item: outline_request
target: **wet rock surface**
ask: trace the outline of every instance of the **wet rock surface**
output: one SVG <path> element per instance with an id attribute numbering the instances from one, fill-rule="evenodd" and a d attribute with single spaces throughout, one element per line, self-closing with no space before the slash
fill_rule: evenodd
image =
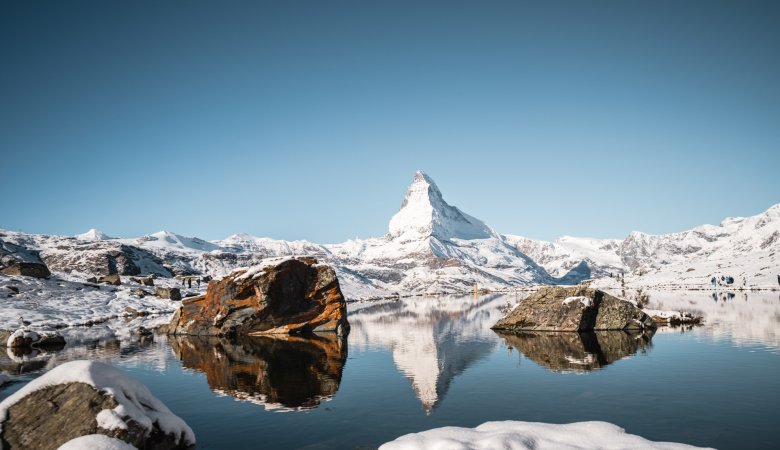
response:
<path id="1" fill-rule="evenodd" d="M 656 327 L 654 321 L 634 304 L 601 291 L 578 286 L 574 287 L 551 286 L 540 289 L 516 306 L 508 315 L 497 322 L 492 328 L 496 330 L 511 331 L 583 331 L 606 330 L 642 330 Z"/>
<path id="2" fill-rule="evenodd" d="M 633 333 L 622 331 L 570 332 L 525 332 L 511 333 L 497 332 L 504 340 L 507 346 L 518 350 L 526 357 L 532 360 L 541 366 L 553 371 L 566 371 L 585 372 L 602 368 L 619 360 L 634 355 L 638 352 L 645 353 L 652 347 L 651 340 L 654 333 L 652 329 L 645 332 Z"/>
<path id="3" fill-rule="evenodd" d="M 335 395 L 340 385 L 343 368 L 347 358 L 347 343 L 344 337 L 329 333 L 308 336 L 269 335 L 263 336 L 248 336 L 234 339 L 202 336 L 177 336 L 169 341 L 175 353 L 185 367 L 205 373 L 209 385 L 213 391 L 227 394 L 237 399 L 260 403 L 269 409 L 283 408 L 306 409 L 317 407 L 321 401 Z"/>
<path id="4" fill-rule="evenodd" d="M 332 267 L 318 263 L 314 258 L 285 259 L 272 264 L 239 270 L 218 281 L 210 281 L 205 295 L 183 300 L 182 306 L 173 317 L 170 326 L 170 333 L 182 335 L 248 335 L 323 332 L 348 333 L 346 306 L 336 275 Z"/>

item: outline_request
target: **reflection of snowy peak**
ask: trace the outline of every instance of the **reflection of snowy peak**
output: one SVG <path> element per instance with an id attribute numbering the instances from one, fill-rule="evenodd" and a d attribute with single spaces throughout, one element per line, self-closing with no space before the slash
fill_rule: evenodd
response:
<path id="1" fill-rule="evenodd" d="M 395 240 L 404 241 L 417 240 L 432 236 L 442 240 L 448 240 L 453 238 L 464 239 L 482 239 L 492 237 L 496 234 L 481 221 L 462 212 L 457 208 L 446 203 L 440 191 L 432 179 L 423 172 L 418 171 L 408 189 L 400 209 L 391 219 L 389 225 L 389 236 Z"/>
<path id="2" fill-rule="evenodd" d="M 408 380 L 426 412 L 430 414 L 446 395 L 452 380 L 471 366 L 491 353 L 496 345 L 495 336 L 489 328 L 502 315 L 499 308 L 507 299 L 497 296 L 488 296 L 475 299 L 471 297 L 411 298 L 379 304 L 374 303 L 362 308 L 351 308 L 349 315 L 351 329 L 349 339 L 350 348 L 382 348 L 391 350 L 395 365 Z"/>

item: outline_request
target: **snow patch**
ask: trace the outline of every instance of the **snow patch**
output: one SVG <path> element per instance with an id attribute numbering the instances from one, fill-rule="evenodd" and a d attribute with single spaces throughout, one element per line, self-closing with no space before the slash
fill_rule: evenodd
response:
<path id="1" fill-rule="evenodd" d="M 58 450 L 137 450 L 135 447 L 119 439 L 104 435 L 94 434 L 79 437 L 69 441 L 59 447 Z"/>
<path id="2" fill-rule="evenodd" d="M 381 446 L 379 450 L 459 449 L 467 450 L 518 449 L 530 449 L 539 450 L 566 449 L 570 450 L 599 448 L 606 450 L 628 449 L 667 450 L 679 450 L 700 448 L 684 444 L 667 442 L 654 442 L 635 435 L 627 434 L 625 430 L 611 423 L 594 421 L 565 424 L 554 424 L 514 421 L 485 422 L 475 428 L 445 427 L 405 435 Z"/>
<path id="3" fill-rule="evenodd" d="M 563 305 L 568 305 L 572 303 L 578 302 L 582 304 L 586 308 L 593 306 L 593 301 L 590 297 L 582 296 L 574 296 L 565 298 L 562 302 Z"/>

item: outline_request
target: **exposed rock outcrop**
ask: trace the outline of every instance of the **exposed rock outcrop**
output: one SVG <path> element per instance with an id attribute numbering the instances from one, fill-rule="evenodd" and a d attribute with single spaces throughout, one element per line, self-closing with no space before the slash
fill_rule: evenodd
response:
<path id="1" fill-rule="evenodd" d="M 73 361 L 59 366 L 36 379 L 0 403 L 0 434 L 3 449 L 55 449 L 67 442 L 82 436 L 100 434 L 120 439 L 138 448 L 161 449 L 181 449 L 192 448 L 196 442 L 193 432 L 180 418 L 176 416 L 143 385 L 120 370 L 108 365 L 92 361 Z"/>
<path id="2" fill-rule="evenodd" d="M 182 307 L 173 317 L 170 327 L 170 333 L 184 335 L 254 335 L 284 333 L 333 332 L 347 335 L 348 327 L 346 305 L 334 270 L 329 265 L 319 264 L 312 258 L 276 260 L 247 269 L 239 270 L 218 281 L 210 281 L 206 295 L 183 300 Z"/>
<path id="3" fill-rule="evenodd" d="M 182 297 L 180 289 L 175 287 L 171 288 L 155 287 L 155 295 L 160 298 L 173 300 L 178 301 L 182 299 Z"/>
<path id="4" fill-rule="evenodd" d="M 44 263 L 38 262 L 31 262 L 15 261 L 1 270 L 2 274 L 11 275 L 25 276 L 39 278 L 47 278 L 52 274 Z"/>
<path id="5" fill-rule="evenodd" d="M 267 409 L 307 409 L 317 407 L 322 400 L 333 397 L 339 388 L 344 365 L 347 358 L 347 338 L 330 333 L 325 333 L 306 337 L 283 335 L 248 336 L 232 339 L 221 337 L 177 336 L 169 341 L 175 354 L 180 358 L 184 367 L 204 372 L 209 386 L 215 391 L 229 395 L 239 400 L 260 403 Z"/>
<path id="6" fill-rule="evenodd" d="M 606 330 L 639 330 L 657 327 L 652 318 L 632 303 L 618 298 L 601 291 L 582 287 L 570 287 L 550 286 L 539 290 L 524 300 L 505 317 L 498 321 L 492 328 L 496 330 L 513 331 L 583 331 Z"/>
<path id="7" fill-rule="evenodd" d="M 102 276 L 98 278 L 98 282 L 101 283 L 109 284 L 114 285 L 121 285 L 121 279 L 119 275 L 117 274 L 110 274 L 108 275 Z"/>

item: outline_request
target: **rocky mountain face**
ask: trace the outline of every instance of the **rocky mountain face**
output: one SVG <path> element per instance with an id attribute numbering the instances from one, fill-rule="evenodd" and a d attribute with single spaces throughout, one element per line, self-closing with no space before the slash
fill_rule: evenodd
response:
<path id="1" fill-rule="evenodd" d="M 768 276 L 778 265 L 780 251 L 780 203 L 758 216 L 728 219 L 718 226 L 704 225 L 685 232 L 666 235 L 651 235 L 635 232 L 622 240 L 563 237 L 554 242 L 545 242 L 514 235 L 501 235 L 482 222 L 446 202 L 435 182 L 423 172 L 416 172 L 399 209 L 390 220 L 387 235 L 380 237 L 325 245 L 302 241 L 285 241 L 239 234 L 214 242 L 163 231 L 132 239 L 115 239 L 95 229 L 75 237 L 36 235 L 0 230 L 0 270 L 14 261 L 43 261 L 54 271 L 100 275 L 115 273 L 126 275 L 156 274 L 162 276 L 205 274 L 220 278 L 239 268 L 257 265 L 269 258 L 291 256 L 313 257 L 334 267 L 347 298 L 381 296 L 394 294 L 453 293 L 472 289 L 474 285 L 491 289 L 533 284 L 573 284 L 585 279 L 605 276 L 615 272 L 635 272 L 668 271 L 670 280 L 694 266 L 713 264 L 706 272 L 733 267 L 733 274 Z"/>

